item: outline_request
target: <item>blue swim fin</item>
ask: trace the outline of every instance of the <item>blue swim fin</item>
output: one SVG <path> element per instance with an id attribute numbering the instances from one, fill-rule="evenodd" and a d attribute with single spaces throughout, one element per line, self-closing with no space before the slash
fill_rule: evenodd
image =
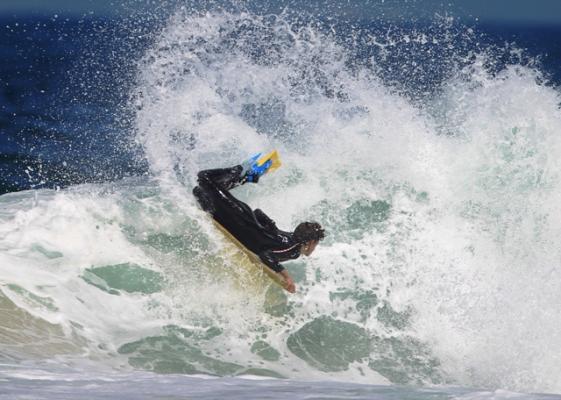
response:
<path id="1" fill-rule="evenodd" d="M 277 151 L 275 150 L 263 156 L 259 153 L 242 163 L 242 180 L 245 182 L 250 182 L 257 183 L 260 177 L 266 173 L 274 171 L 281 166 L 280 158 Z"/>

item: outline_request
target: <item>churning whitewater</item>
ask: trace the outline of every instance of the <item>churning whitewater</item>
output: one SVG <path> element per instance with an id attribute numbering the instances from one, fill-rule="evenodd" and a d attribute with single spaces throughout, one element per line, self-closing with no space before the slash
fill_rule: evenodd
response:
<path id="1" fill-rule="evenodd" d="M 555 350 L 561 345 L 561 270 L 561 211 L 561 116 L 559 91 L 546 84 L 538 70 L 518 63 L 492 68 L 492 56 L 482 51 L 447 60 L 446 78 L 428 94 L 414 93 L 388 78 L 388 58 L 403 45 L 450 47 L 442 31 L 362 35 L 362 42 L 339 40 L 336 29 L 316 21 L 294 20 L 288 15 L 264 17 L 245 12 L 194 13 L 179 9 L 138 64 L 138 80 L 131 98 L 136 137 L 150 166 L 152 175 L 113 183 L 81 185 L 62 190 L 36 190 L 0 196 L 0 338 L 0 360 L 11 362 L 58 358 L 71 365 L 83 359 L 121 369 L 226 376 L 249 375 L 386 384 L 447 384 L 526 391 L 561 392 L 561 359 Z M 284 166 L 255 185 L 245 185 L 235 193 L 253 207 L 265 210 L 286 231 L 302 220 L 319 220 L 329 233 L 312 257 L 286 264 L 297 283 L 297 294 L 287 296 L 278 289 L 249 283 L 233 261 L 231 249 L 191 196 L 197 170 L 234 165 L 253 153 L 277 148 Z M 356 63 L 359 48 L 373 53 Z"/>

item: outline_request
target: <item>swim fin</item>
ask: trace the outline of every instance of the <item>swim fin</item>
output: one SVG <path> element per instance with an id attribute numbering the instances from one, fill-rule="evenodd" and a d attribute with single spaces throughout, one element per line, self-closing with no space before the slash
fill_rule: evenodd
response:
<path id="1" fill-rule="evenodd" d="M 277 150 L 274 150 L 262 157 L 262 153 L 256 154 L 246 161 L 242 163 L 242 182 L 250 182 L 257 183 L 260 177 L 266 173 L 274 171 L 282 165 Z"/>

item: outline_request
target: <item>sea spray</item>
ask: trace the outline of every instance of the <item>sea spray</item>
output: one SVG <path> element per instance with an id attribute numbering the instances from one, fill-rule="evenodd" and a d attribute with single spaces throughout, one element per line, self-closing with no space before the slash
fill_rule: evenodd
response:
<path id="1" fill-rule="evenodd" d="M 521 388 L 540 380 L 538 387 L 555 388 L 555 374 L 535 373 L 534 363 L 545 355 L 529 346 L 527 353 L 514 343 L 522 343 L 534 326 L 526 321 L 539 310 L 555 309 L 556 280 L 535 280 L 535 273 L 551 277 L 558 251 L 554 242 L 556 209 L 549 207 L 558 195 L 558 92 L 544 85 L 538 72 L 522 65 L 524 56 L 510 47 L 501 50 L 515 65 L 506 68 L 492 48 L 478 54 L 466 50 L 478 36 L 469 28 L 455 47 L 440 30 L 384 38 L 386 50 L 410 51 L 401 43 L 414 42 L 417 49 L 439 49 L 448 68 L 441 71 L 442 83 L 427 96 L 408 96 L 412 92 L 391 84 L 386 59 L 375 56 L 369 61 L 378 68 L 361 67 L 355 52 L 317 26 L 244 14 L 215 13 L 201 16 L 179 13 L 161 38 L 163 42 L 181 44 L 171 52 L 158 44 L 145 60 L 166 60 L 172 64 L 149 63 L 140 73 L 146 87 L 158 87 L 162 94 L 146 101 L 137 121 L 155 115 L 151 107 L 169 102 L 181 105 L 183 120 L 170 115 L 161 123 L 173 125 L 156 132 L 144 123 L 138 128 L 148 153 L 158 150 L 156 172 L 164 159 L 172 159 L 162 170 L 173 172 L 189 187 L 197 169 L 234 164 L 249 152 L 263 148 L 279 148 L 285 160 L 285 168 L 256 187 L 239 189 L 239 196 L 268 211 L 287 229 L 310 216 L 324 222 L 331 235 L 315 258 L 308 262 L 302 297 L 295 298 L 295 311 L 304 321 L 302 329 L 322 323 L 322 315 L 334 315 L 395 343 L 398 350 L 408 355 L 401 361 L 390 345 L 371 352 L 369 365 L 395 381 L 411 382 L 420 370 L 420 381 L 458 380 L 464 384 Z M 377 318 L 386 306 L 403 323 L 387 327 Z M 176 151 L 175 146 L 159 149 L 149 143 L 171 137 L 188 151 Z M 538 326 L 553 328 L 542 335 L 553 340 L 539 349 L 554 346 L 556 320 Z M 518 365 L 493 373 L 485 365 L 497 369 L 490 358 Z M 544 285 L 552 288 L 529 303 L 523 293 L 542 290 Z M 506 340 L 499 333 L 518 329 L 520 313 L 528 313 L 517 333 Z M 375 300 L 368 314 L 360 300 L 369 293 Z M 408 354 L 404 343 L 421 340 Z M 408 364 L 415 360 L 423 365 L 414 372 Z M 381 47 L 370 34 L 372 47 Z M 317 360 L 306 360 L 317 368 Z M 181 67 L 185 73 L 172 73 Z"/>

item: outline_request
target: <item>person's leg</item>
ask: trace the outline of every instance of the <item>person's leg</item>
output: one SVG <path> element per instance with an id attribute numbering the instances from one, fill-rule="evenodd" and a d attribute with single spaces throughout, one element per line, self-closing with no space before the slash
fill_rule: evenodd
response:
<path id="1" fill-rule="evenodd" d="M 198 172 L 198 181 L 199 185 L 193 189 L 193 193 L 196 198 L 203 209 L 214 214 L 219 209 L 223 212 L 230 213 L 234 213 L 240 216 L 244 216 L 244 219 L 254 219 L 253 212 L 249 206 L 236 198 L 228 191 L 244 183 L 240 177 L 242 166 L 236 166 L 231 168 L 205 170 Z"/>
<path id="2" fill-rule="evenodd" d="M 241 185 L 243 182 L 241 178 L 242 167 L 239 165 L 231 168 L 203 170 L 197 174 L 199 185 L 208 185 L 215 186 L 219 189 L 224 190 L 230 190 L 237 186 Z"/>
<path id="3" fill-rule="evenodd" d="M 212 197 L 209 193 L 198 186 L 195 186 L 192 192 L 199 204 L 203 210 L 212 214 L 216 211 Z"/>

